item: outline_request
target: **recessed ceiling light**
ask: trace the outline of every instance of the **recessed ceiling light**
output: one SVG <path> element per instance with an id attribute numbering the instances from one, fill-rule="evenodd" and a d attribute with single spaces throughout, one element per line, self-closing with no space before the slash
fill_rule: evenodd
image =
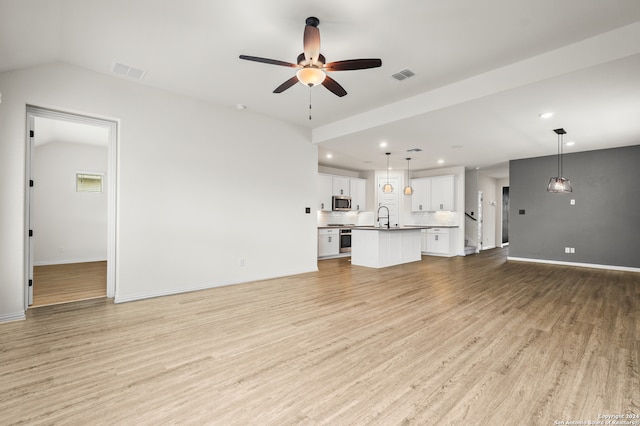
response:
<path id="1" fill-rule="evenodd" d="M 327 153 L 329 154 L 326 154 L 326 158 L 332 159 L 331 158 L 334 156 L 330 153 Z"/>
<path id="2" fill-rule="evenodd" d="M 551 118 L 554 114 L 553 112 L 544 112 L 539 114 L 538 114 L 540 118 L 545 119 Z"/>
<path id="3" fill-rule="evenodd" d="M 436 162 L 439 164 L 443 164 L 444 162 L 444 160 L 442 159 L 440 159 Z"/>
<path id="4" fill-rule="evenodd" d="M 569 141 L 565 143 L 565 146 L 571 146 L 575 145 L 575 141 Z"/>
<path id="5" fill-rule="evenodd" d="M 385 147 L 387 146 L 387 142 L 383 142 L 385 141 L 382 142 L 378 145 L 381 147 Z"/>

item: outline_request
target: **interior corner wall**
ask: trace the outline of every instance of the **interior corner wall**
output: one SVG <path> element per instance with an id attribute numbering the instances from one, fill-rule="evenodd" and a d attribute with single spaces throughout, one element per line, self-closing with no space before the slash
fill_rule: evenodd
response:
<path id="1" fill-rule="evenodd" d="M 0 73 L 0 85 L 3 97 L 0 107 L 0 202 L 2 209 L 0 229 L 0 321 L 24 317 L 26 261 L 25 249 L 26 139 L 26 105 L 32 105 L 118 121 L 117 166 L 116 273 L 116 301 L 125 301 L 317 270 L 317 216 L 305 213 L 305 208 L 316 204 L 317 147 L 310 142 L 310 131 L 233 107 L 216 106 L 121 78 L 93 72 L 63 63 L 54 63 L 34 67 Z"/>
<path id="2" fill-rule="evenodd" d="M 510 204 L 509 215 L 509 257 L 546 261 L 571 262 L 590 265 L 640 268 L 640 224 L 638 213 L 640 209 L 640 145 L 626 147 L 566 154 L 564 158 L 564 175 L 571 180 L 574 192 L 567 194 L 548 193 L 546 189 L 549 179 L 557 174 L 557 156 L 551 156 L 511 161 L 509 167 Z M 575 253 L 565 253 L 565 247 L 575 248 Z M 575 199 L 575 205 L 570 204 Z"/>

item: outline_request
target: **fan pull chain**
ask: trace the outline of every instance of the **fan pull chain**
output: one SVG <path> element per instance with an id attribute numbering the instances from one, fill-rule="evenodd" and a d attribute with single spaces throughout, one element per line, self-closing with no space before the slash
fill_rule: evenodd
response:
<path id="1" fill-rule="evenodd" d="M 311 111 L 312 107 L 311 102 L 311 87 L 309 87 L 309 120 L 313 119 L 312 118 Z"/>

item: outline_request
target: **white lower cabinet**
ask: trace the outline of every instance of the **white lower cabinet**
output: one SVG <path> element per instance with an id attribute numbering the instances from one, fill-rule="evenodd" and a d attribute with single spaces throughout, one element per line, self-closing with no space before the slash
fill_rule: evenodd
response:
<path id="1" fill-rule="evenodd" d="M 423 235 L 423 240 L 422 249 L 424 253 L 432 255 L 447 256 L 453 256 L 451 245 L 450 230 L 449 228 L 430 228 L 425 231 Z"/>
<path id="2" fill-rule="evenodd" d="M 339 229 L 318 229 L 318 257 L 334 256 L 338 255 L 340 250 Z"/>

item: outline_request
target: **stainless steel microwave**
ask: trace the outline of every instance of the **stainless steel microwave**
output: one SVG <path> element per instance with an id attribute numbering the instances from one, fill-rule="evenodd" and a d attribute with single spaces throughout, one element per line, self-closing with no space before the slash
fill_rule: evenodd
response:
<path id="1" fill-rule="evenodd" d="M 335 211 L 350 211 L 351 209 L 351 201 L 352 203 L 351 197 L 341 196 L 333 196 L 332 199 L 332 210 Z"/>

